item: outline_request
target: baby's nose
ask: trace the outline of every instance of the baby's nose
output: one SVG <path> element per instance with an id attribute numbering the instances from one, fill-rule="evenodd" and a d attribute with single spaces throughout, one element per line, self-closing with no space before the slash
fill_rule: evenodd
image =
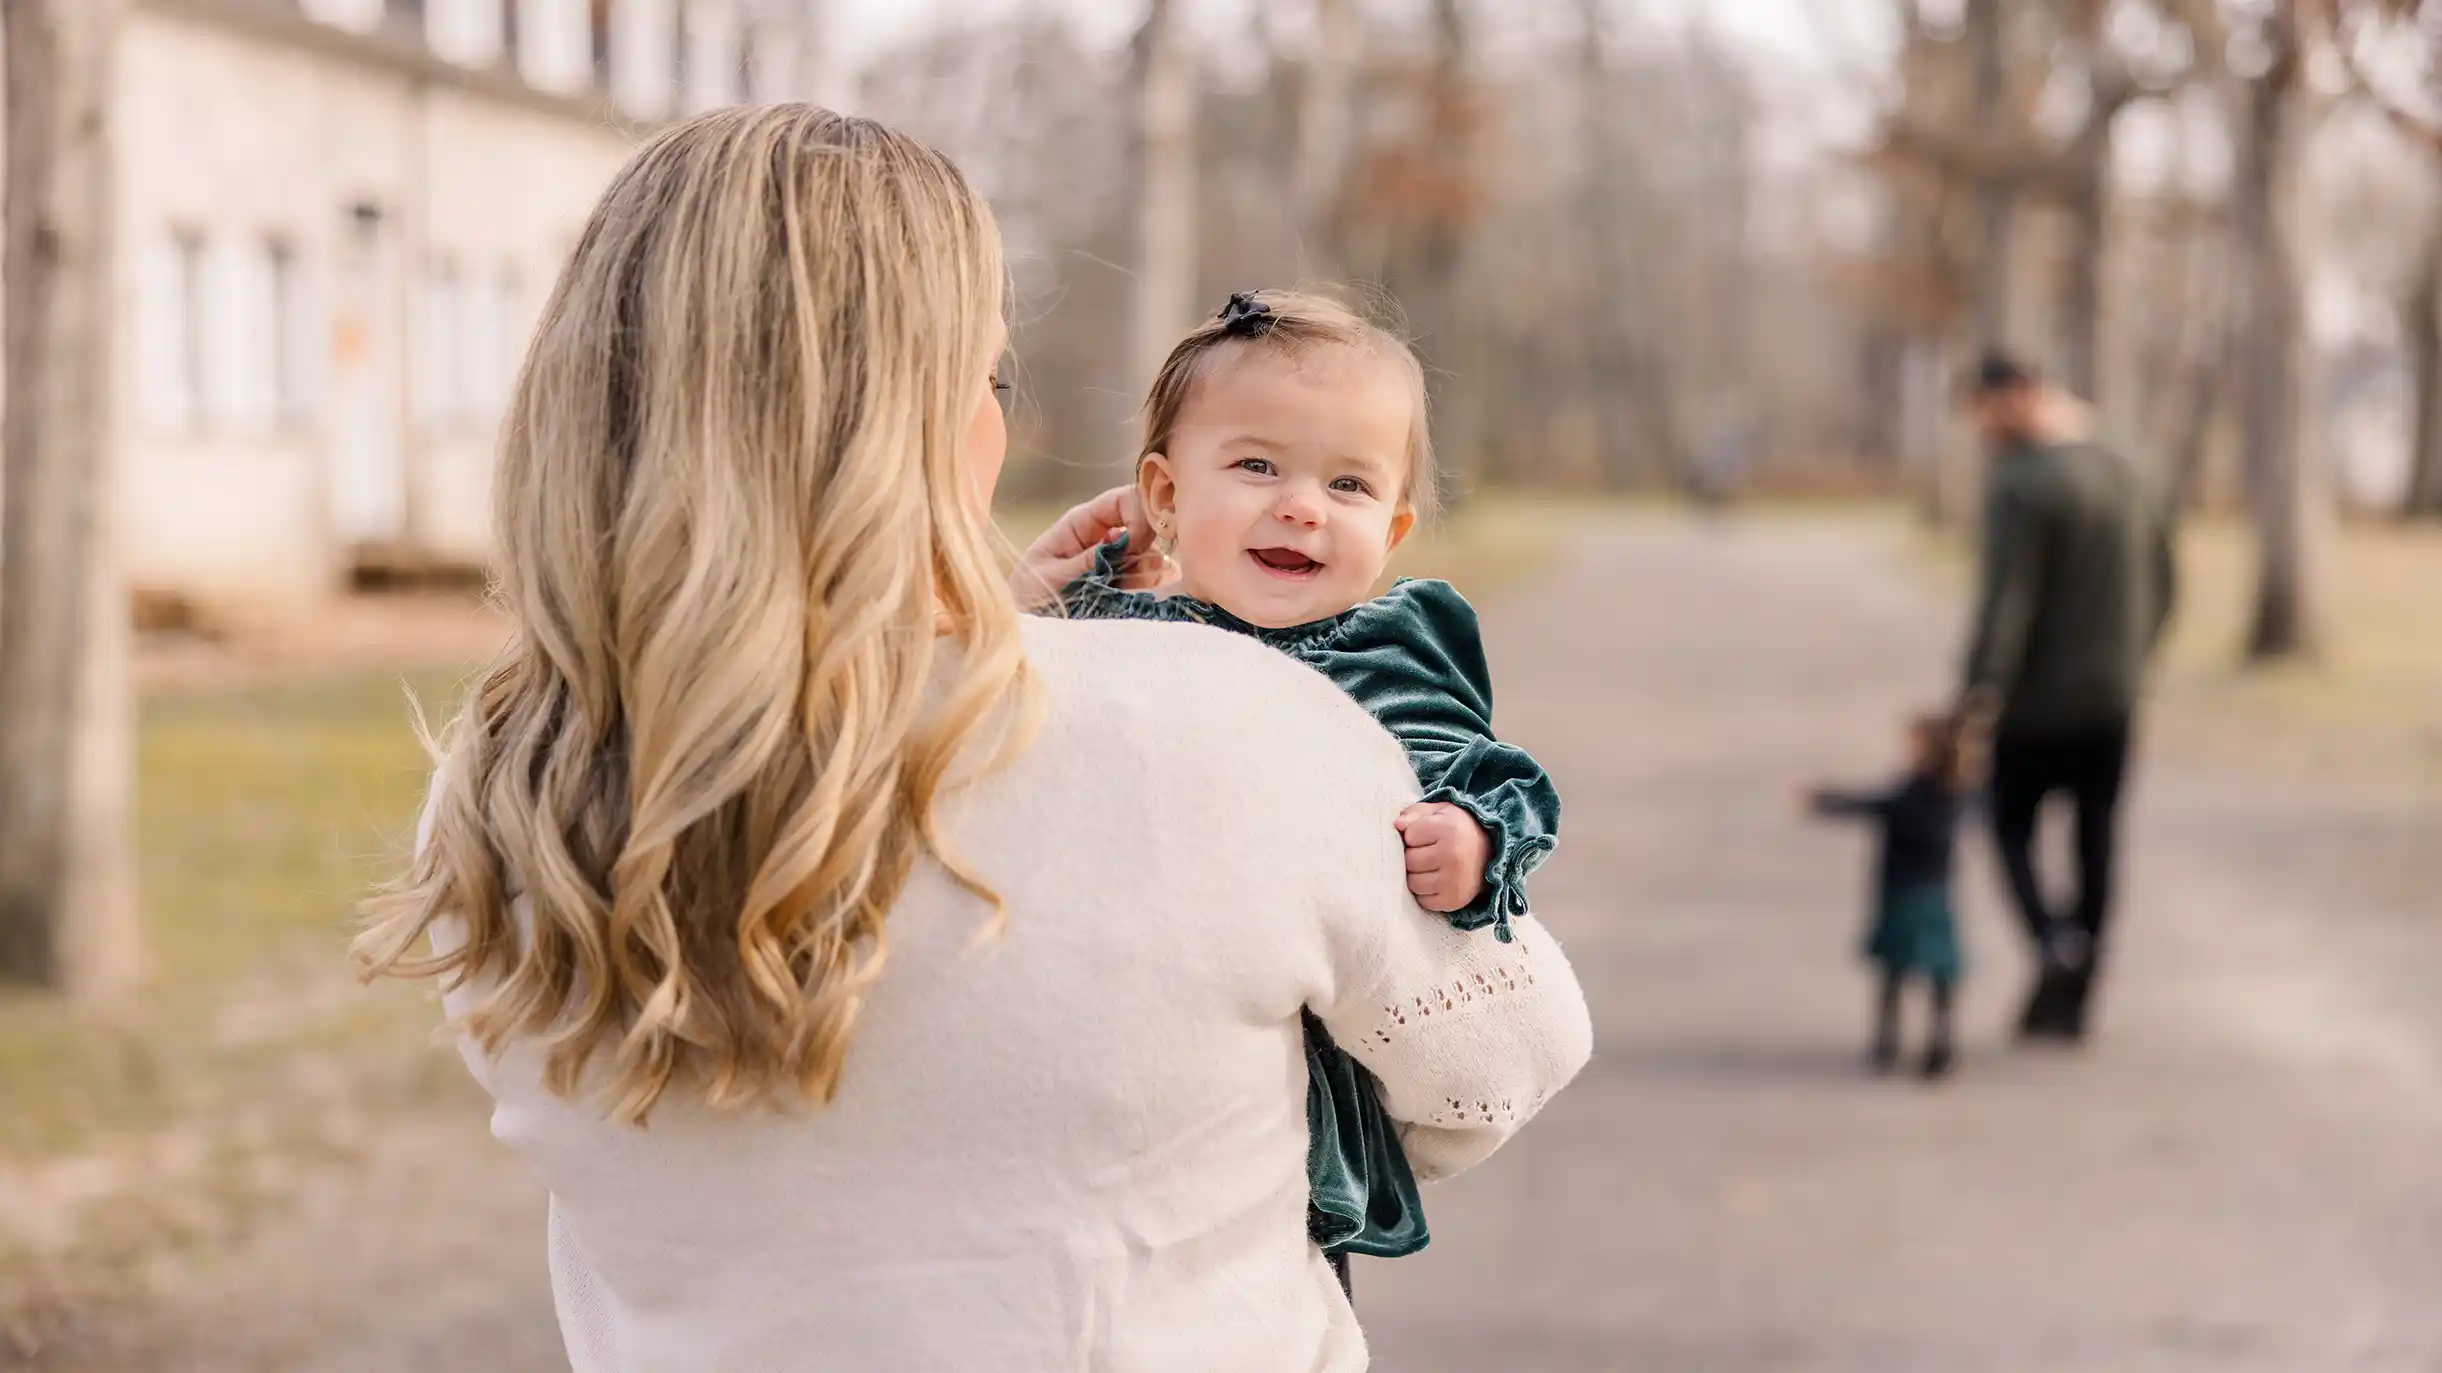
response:
<path id="1" fill-rule="evenodd" d="M 1320 525 L 1323 514 L 1322 502 L 1311 493 L 1302 489 L 1293 489 L 1284 492 L 1276 503 L 1275 510 L 1276 516 L 1284 521 L 1310 527 Z"/>

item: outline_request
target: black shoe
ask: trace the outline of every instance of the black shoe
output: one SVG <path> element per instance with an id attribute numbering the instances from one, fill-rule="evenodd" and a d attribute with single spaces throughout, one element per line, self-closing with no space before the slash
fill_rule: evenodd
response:
<path id="1" fill-rule="evenodd" d="M 2018 1022 L 2018 1036 L 2023 1041 L 2076 1039 L 2080 1017 L 2073 975 L 2057 967 L 2047 966 L 2041 973 L 2025 1004 Z"/>
<path id="2" fill-rule="evenodd" d="M 1867 1065 L 1870 1072 L 1878 1076 L 1890 1075 L 1897 1067 L 1900 1055 L 1898 1044 L 1892 1040 L 1876 1040 L 1869 1053 Z"/>
<path id="3" fill-rule="evenodd" d="M 1928 1045 L 1920 1067 L 1920 1076 L 1927 1081 L 1939 1080 L 1949 1075 L 1954 1061 L 1954 1052 L 1950 1042 L 1937 1040 Z"/>

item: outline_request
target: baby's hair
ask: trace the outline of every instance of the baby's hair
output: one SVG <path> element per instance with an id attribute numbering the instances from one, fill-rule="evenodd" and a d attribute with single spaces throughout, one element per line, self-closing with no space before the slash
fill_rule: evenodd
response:
<path id="1" fill-rule="evenodd" d="M 1925 754 L 1923 761 L 1925 773 L 1954 794 L 1971 790 L 1980 781 L 1982 743 L 1989 723 L 1979 711 L 1925 712 L 1914 717 L 1909 728 Z"/>
<path id="2" fill-rule="evenodd" d="M 1411 390 L 1414 416 L 1408 438 L 1408 476 L 1401 495 L 1401 506 L 1427 520 L 1438 511 L 1440 493 L 1427 412 L 1427 388 L 1422 364 L 1404 337 L 1331 294 L 1316 291 L 1267 289 L 1234 293 L 1223 310 L 1201 322 L 1174 346 L 1157 374 L 1144 405 L 1145 431 L 1138 457 L 1169 451 L 1180 416 L 1197 385 L 1226 359 L 1262 349 L 1294 359 L 1326 346 L 1358 348 L 1394 363 Z"/>

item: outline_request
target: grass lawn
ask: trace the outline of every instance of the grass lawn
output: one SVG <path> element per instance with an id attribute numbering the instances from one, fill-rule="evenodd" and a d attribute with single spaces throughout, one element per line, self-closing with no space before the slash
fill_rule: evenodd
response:
<path id="1" fill-rule="evenodd" d="M 420 799 L 426 764 L 409 728 L 403 685 L 411 684 L 437 710 L 452 696 L 455 671 L 361 672 L 306 681 L 185 693 L 147 701 L 140 712 L 137 851 L 147 970 L 141 998 L 102 1017 L 22 992 L 0 995 L 0 1348 L 10 1328 L 32 1330 L 46 1306 L 106 1300 L 166 1246 L 216 1243 L 300 1160 L 346 1146 L 352 1122 L 387 1104 L 454 1085 L 454 1062 L 432 1040 L 437 1011 L 425 989 L 357 987 L 344 958 L 355 901 L 397 861 Z"/>
<path id="2" fill-rule="evenodd" d="M 2253 538 L 2241 520 L 2216 516 L 2191 519 L 2182 527 L 2180 603 L 2164 653 L 2162 699 L 2155 719 L 2170 733 L 2231 759 L 2289 767 L 2337 769 L 2442 784 L 2442 528 L 2348 521 L 2335 529 L 2327 570 L 2323 637 L 2315 655 L 2267 667 L 2244 661 L 2255 583 Z M 1919 547 L 1937 577 L 1964 590 L 1970 575 L 1971 553 L 1961 541 L 1919 536 Z"/>
<path id="3" fill-rule="evenodd" d="M 2381 768 L 2442 782 L 2442 528 L 2356 522 L 2341 526 L 2331 546 L 2323 642 L 2313 659 L 2271 667 L 2246 667 L 2242 659 L 2254 599 L 2253 541 L 2234 520 L 2195 523 L 2182 537 L 2182 607 L 2167 659 L 2173 704 L 2192 704 L 2219 745 L 2276 753 L 2287 761 Z"/>

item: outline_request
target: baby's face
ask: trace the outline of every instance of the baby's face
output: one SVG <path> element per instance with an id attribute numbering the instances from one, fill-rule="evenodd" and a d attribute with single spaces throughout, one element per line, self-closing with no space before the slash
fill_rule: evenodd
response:
<path id="1" fill-rule="evenodd" d="M 1184 591 L 1257 626 L 1281 628 L 1330 617 L 1365 601 L 1378 583 L 1390 554 L 1415 523 L 1404 499 L 1413 401 L 1404 376 L 1386 360 L 1351 349 L 1325 349 L 1295 360 L 1255 349 L 1225 360 L 1195 388 L 1178 419 L 1168 453 L 1147 454 L 1139 475 L 1149 515 L 1171 536 Z"/>

